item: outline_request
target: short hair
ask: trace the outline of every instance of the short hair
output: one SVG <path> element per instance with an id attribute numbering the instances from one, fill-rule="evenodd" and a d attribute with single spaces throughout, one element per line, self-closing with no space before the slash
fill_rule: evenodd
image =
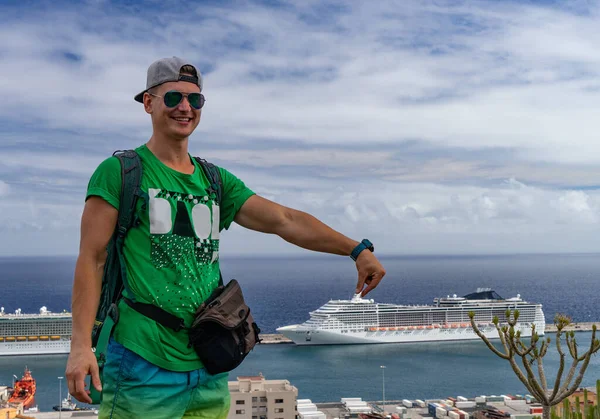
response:
<path id="1" fill-rule="evenodd" d="M 190 65 L 185 65 L 181 67 L 180 71 L 180 75 L 184 74 L 188 74 L 193 76 L 198 77 L 197 71 L 194 66 Z"/>

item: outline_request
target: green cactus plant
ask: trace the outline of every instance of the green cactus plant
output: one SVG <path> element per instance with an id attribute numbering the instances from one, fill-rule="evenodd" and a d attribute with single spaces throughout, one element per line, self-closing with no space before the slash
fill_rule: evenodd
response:
<path id="1" fill-rule="evenodd" d="M 552 340 L 548 337 L 540 342 L 540 337 L 532 323 L 532 334 L 530 344 L 526 345 L 521 339 L 521 331 L 515 331 L 515 327 L 518 322 L 519 311 L 507 310 L 505 314 L 505 322 L 501 323 L 498 317 L 494 317 L 492 322 L 497 330 L 504 352 L 498 350 L 480 330 L 475 322 L 475 312 L 469 312 L 471 327 L 493 353 L 509 362 L 514 372 L 530 393 L 539 401 L 543 408 L 543 419 L 552 419 L 551 407 L 564 401 L 568 404 L 567 397 L 575 392 L 580 385 L 592 355 L 600 350 L 600 340 L 596 339 L 597 325 L 592 325 L 592 336 L 589 348 L 585 353 L 580 354 L 574 331 L 563 330 L 572 322 L 568 316 L 558 313 L 553 320 L 557 329 L 556 336 L 556 347 L 560 357 L 560 362 L 554 385 L 550 388 L 544 370 L 543 359 Z M 565 378 L 563 376 L 565 372 L 566 357 L 562 347 L 562 335 L 573 361 Z M 563 419 L 583 419 L 580 413 L 571 414 L 570 409 L 563 409 Z M 524 372 L 519 365 L 516 358 L 520 358 Z M 534 371 L 534 364 L 537 364 L 537 377 Z M 597 415 L 598 406 L 591 410 Z"/>
<path id="2" fill-rule="evenodd" d="M 596 394 L 597 402 L 595 406 L 589 402 L 587 389 L 584 389 L 584 410 L 582 414 L 582 419 L 600 419 L 600 407 L 598 404 L 600 388 L 600 380 L 597 380 L 596 385 Z"/>

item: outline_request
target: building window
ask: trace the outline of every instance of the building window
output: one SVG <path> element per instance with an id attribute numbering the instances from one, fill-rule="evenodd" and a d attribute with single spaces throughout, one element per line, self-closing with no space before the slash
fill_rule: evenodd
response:
<path id="1" fill-rule="evenodd" d="M 236 400 L 236 405 L 244 405 L 245 403 L 245 401 L 243 400 Z"/>
<path id="2" fill-rule="evenodd" d="M 236 414 L 241 415 L 245 414 L 245 409 L 238 409 L 237 411 L 236 409 Z"/>
<path id="3" fill-rule="evenodd" d="M 258 397 L 252 397 L 252 401 L 253 403 L 258 402 Z"/>
<path id="4" fill-rule="evenodd" d="M 265 397 L 261 397 L 260 400 L 262 402 L 267 402 L 267 398 Z"/>
<path id="5" fill-rule="evenodd" d="M 276 413 L 283 413 L 284 411 L 284 409 L 282 408 L 275 408 L 274 411 Z"/>
<path id="6" fill-rule="evenodd" d="M 282 403 L 285 401 L 282 399 L 275 399 L 275 403 L 278 404 Z"/>

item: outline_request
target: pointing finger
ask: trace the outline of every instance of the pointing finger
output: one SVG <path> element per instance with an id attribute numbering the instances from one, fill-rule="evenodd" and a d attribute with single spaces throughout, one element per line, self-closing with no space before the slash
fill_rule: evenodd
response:
<path id="1" fill-rule="evenodd" d="M 358 281 L 356 289 L 355 294 L 359 294 L 363 290 L 365 283 L 366 280 L 368 276 L 359 271 L 358 274 Z"/>
<path id="2" fill-rule="evenodd" d="M 371 291 L 376 288 L 379 283 L 382 279 L 380 275 L 374 274 L 371 276 L 371 280 L 367 287 L 364 290 L 361 295 L 361 297 L 363 297 L 369 293 Z"/>

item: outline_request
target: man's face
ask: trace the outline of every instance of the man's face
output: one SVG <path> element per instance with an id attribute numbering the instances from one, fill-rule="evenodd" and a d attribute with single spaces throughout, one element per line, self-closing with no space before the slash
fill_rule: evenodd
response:
<path id="1" fill-rule="evenodd" d="M 148 93 L 144 95 L 144 106 L 147 113 L 151 114 L 154 128 L 154 130 L 172 138 L 185 139 L 191 135 L 200 122 L 201 114 L 201 110 L 197 110 L 191 107 L 186 96 L 177 106 L 171 108 L 167 107 L 164 102 L 164 94 L 170 91 L 178 91 L 182 93 L 200 93 L 200 88 L 195 84 L 183 81 L 176 82 L 167 82 L 153 89 L 153 93 L 159 96 L 154 96 Z"/>

